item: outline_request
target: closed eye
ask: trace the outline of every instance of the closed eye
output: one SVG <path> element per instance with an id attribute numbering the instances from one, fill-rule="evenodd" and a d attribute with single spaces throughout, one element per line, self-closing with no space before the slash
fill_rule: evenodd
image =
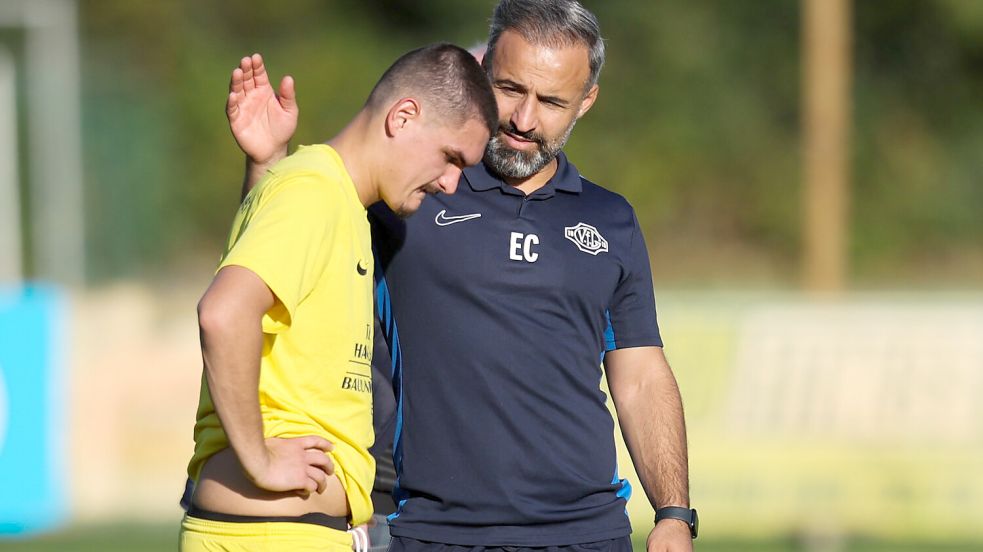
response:
<path id="1" fill-rule="evenodd" d="M 539 97 L 540 102 L 549 106 L 554 107 L 561 108 L 565 108 L 568 106 L 568 102 L 560 98 L 554 97 Z"/>
<path id="2" fill-rule="evenodd" d="M 445 150 L 445 160 L 449 163 L 454 165 L 461 169 L 465 168 L 467 165 L 464 160 L 460 152 L 458 152 L 451 150 Z"/>
<path id="3" fill-rule="evenodd" d="M 496 88 L 506 93 L 513 94 L 520 94 L 525 92 L 525 89 L 516 83 L 512 81 L 505 80 L 503 81 L 497 81 L 495 84 Z"/>

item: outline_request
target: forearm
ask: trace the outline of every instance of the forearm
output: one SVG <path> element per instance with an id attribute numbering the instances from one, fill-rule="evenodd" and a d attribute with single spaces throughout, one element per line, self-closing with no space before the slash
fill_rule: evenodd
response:
<path id="1" fill-rule="evenodd" d="M 240 200 L 241 202 L 253 187 L 261 180 L 268 170 L 287 155 L 287 144 L 284 144 L 273 156 L 265 161 L 257 161 L 247 155 L 245 159 L 245 168 Z"/>
<path id="2" fill-rule="evenodd" d="M 262 334 L 258 323 L 253 327 L 249 322 L 229 321 L 232 323 L 216 324 L 200 323 L 202 353 L 207 384 L 214 407 L 231 446 L 248 474 L 256 473 L 266 459 L 262 421 L 258 396 L 259 372 L 259 362 L 262 344 Z"/>
<path id="3" fill-rule="evenodd" d="M 612 382 L 612 396 L 615 402 L 623 435 L 638 476 L 650 502 L 655 509 L 666 506 L 689 506 L 688 457 L 684 417 L 679 390 L 668 364 L 662 363 L 638 374 L 634 381 L 624 381 Z"/>

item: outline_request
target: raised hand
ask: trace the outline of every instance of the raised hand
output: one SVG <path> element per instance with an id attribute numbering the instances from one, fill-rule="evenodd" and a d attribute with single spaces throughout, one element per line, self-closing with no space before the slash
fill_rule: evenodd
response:
<path id="1" fill-rule="evenodd" d="M 226 110 L 232 133 L 237 143 L 253 164 L 268 165 L 285 156 L 288 142 L 296 130 L 299 111 L 292 77 L 286 75 L 281 81 L 278 92 L 273 90 L 261 55 L 257 53 L 242 59 L 239 66 L 232 73 Z"/>
<path id="2" fill-rule="evenodd" d="M 265 438 L 266 458 L 257 465 L 247 469 L 247 474 L 256 486 L 269 491 L 280 492 L 299 491 L 303 493 L 323 492 L 327 483 L 327 478 L 335 473 L 332 459 L 325 453 L 333 449 L 333 444 L 319 436 L 306 436 L 295 438 Z"/>

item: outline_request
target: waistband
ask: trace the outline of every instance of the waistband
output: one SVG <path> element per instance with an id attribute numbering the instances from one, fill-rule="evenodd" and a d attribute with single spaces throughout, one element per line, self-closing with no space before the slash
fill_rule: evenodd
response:
<path id="1" fill-rule="evenodd" d="M 203 520 L 234 523 L 254 523 L 277 522 L 303 523 L 316 525 L 336 530 L 347 531 L 349 526 L 346 518 L 332 516 L 319 512 L 313 512 L 297 516 L 248 516 L 220 513 L 202 509 L 192 504 L 187 511 L 188 515 Z"/>

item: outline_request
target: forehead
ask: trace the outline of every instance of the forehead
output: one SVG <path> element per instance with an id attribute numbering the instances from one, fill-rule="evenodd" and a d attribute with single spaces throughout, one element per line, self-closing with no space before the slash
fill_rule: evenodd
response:
<path id="1" fill-rule="evenodd" d="M 438 141 L 440 149 L 446 154 L 452 157 L 460 157 L 462 162 L 466 165 L 472 165 L 478 163 L 482 158 L 486 144 L 490 137 L 487 127 L 475 117 L 469 117 L 462 123 L 451 126 L 445 126 L 435 130 L 439 137 Z"/>
<path id="2" fill-rule="evenodd" d="M 585 45 L 557 45 L 535 44 L 528 41 L 515 31 L 506 30 L 500 36 L 495 45 L 492 77 L 493 81 L 509 80 L 534 90 L 539 93 L 553 95 L 582 94 L 590 72 L 588 51 Z"/>

